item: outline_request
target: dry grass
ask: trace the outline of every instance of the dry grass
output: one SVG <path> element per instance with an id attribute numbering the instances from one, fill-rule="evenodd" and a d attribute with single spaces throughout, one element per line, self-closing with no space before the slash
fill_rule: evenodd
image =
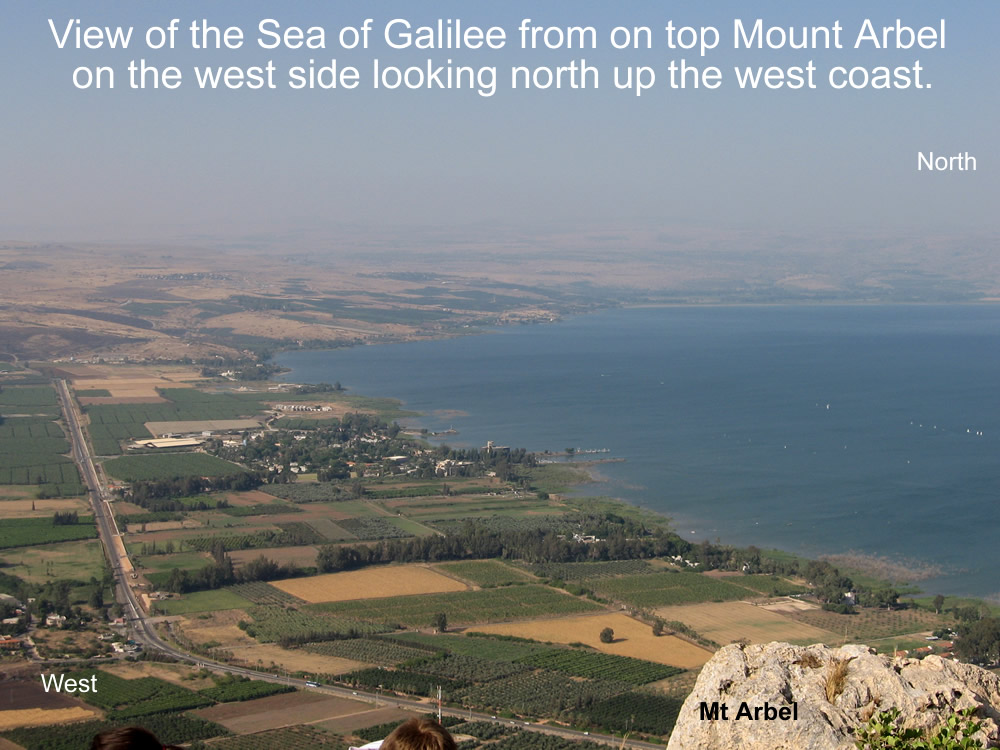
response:
<path id="1" fill-rule="evenodd" d="M 806 652 L 794 663 L 806 668 L 813 669 L 819 669 L 822 665 L 822 661 L 814 652 Z"/>
<path id="2" fill-rule="evenodd" d="M 835 633 L 804 622 L 799 622 L 781 614 L 747 602 L 726 602 L 664 607 L 655 610 L 657 615 L 667 621 L 679 621 L 691 627 L 701 635 L 723 645 L 744 639 L 752 643 L 764 643 L 780 641 L 802 644 L 831 643 L 838 639 Z"/>
<path id="3" fill-rule="evenodd" d="M 16 728 L 66 723 L 91 719 L 97 716 L 96 712 L 80 707 L 49 709 L 34 708 L 0 711 L 0 731 Z"/>
<path id="4" fill-rule="evenodd" d="M 193 712 L 197 716 L 216 722 L 239 734 L 255 732 L 285 726 L 318 722 L 367 711 L 372 705 L 345 698 L 331 697 L 312 692 L 300 691 L 239 703 L 223 704 Z"/>
<path id="5" fill-rule="evenodd" d="M 450 592 L 468 590 L 464 584 L 421 565 L 394 565 L 374 567 L 360 570 L 272 582 L 275 587 L 311 603 L 355 600 L 407 595 Z"/>
<path id="6" fill-rule="evenodd" d="M 263 555 L 279 564 L 291 564 L 303 567 L 315 566 L 318 553 L 318 548 L 314 546 L 295 546 L 289 547 L 240 550 L 231 552 L 230 556 L 233 562 L 237 567 L 258 558 Z"/>
<path id="7" fill-rule="evenodd" d="M 476 631 L 530 638 L 560 643 L 581 642 L 603 652 L 639 658 L 686 669 L 701 667 L 711 656 L 711 652 L 674 636 L 653 636 L 651 627 L 620 613 L 602 614 L 476 626 Z M 604 627 L 613 628 L 616 640 L 609 644 L 600 642 L 599 634 Z"/>
<path id="8" fill-rule="evenodd" d="M 3 500 L 0 504 L 0 518 L 50 517 L 56 512 L 78 511 L 82 516 L 90 507 L 86 501 L 78 499 L 39 499 L 35 500 L 25 499 L 23 500 Z"/>
<path id="9" fill-rule="evenodd" d="M 827 663 L 827 668 L 824 680 L 825 695 L 829 703 L 834 703 L 835 699 L 843 692 L 846 686 L 847 677 L 850 663 L 854 657 L 840 659 L 834 658 Z"/>

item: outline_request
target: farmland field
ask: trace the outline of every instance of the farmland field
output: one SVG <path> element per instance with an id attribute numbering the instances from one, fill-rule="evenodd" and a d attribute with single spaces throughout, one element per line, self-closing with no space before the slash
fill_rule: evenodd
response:
<path id="1" fill-rule="evenodd" d="M 662 572 L 643 575 L 636 575 L 594 580 L 589 585 L 600 595 L 616 601 L 623 601 L 641 608 L 693 603 L 751 598 L 756 595 L 747 589 L 724 580 L 697 573 L 681 572 Z"/>
<path id="2" fill-rule="evenodd" d="M 787 613 L 788 617 L 798 622 L 836 633 L 838 641 L 856 642 L 866 643 L 876 639 L 933 630 L 954 622 L 952 618 L 924 610 L 909 609 L 893 611 L 864 609 L 853 615 L 843 615 L 814 608 L 793 610 Z"/>
<path id="3" fill-rule="evenodd" d="M 212 750 L 301 750 L 305 748 L 321 750 L 346 750 L 348 744 L 342 738 L 311 726 L 298 725 L 296 726 L 287 726 L 235 737 L 225 738 L 211 744 Z"/>
<path id="4" fill-rule="evenodd" d="M 727 644 L 744 637 L 755 644 L 773 641 L 785 641 L 805 645 L 821 642 L 834 643 L 841 637 L 834 632 L 813 626 L 745 602 L 726 602 L 722 603 L 707 603 L 659 608 L 655 614 L 667 621 L 679 621 L 692 628 L 699 634 L 720 644 Z"/>
<path id="5" fill-rule="evenodd" d="M 230 591 L 258 605 L 299 606 L 307 602 L 264 582 L 251 582 L 228 587 Z"/>
<path id="6" fill-rule="evenodd" d="M 513 661 L 536 652 L 550 648 L 545 645 L 494 638 L 476 637 L 448 634 L 401 633 L 378 637 L 382 640 L 389 640 L 405 644 L 413 644 L 437 650 L 443 650 L 457 655 L 474 656 L 486 659 L 506 661 Z"/>
<path id="7" fill-rule="evenodd" d="M 271 583 L 278 589 L 309 602 L 334 602 L 381 597 L 461 591 L 467 589 L 464 585 L 429 568 L 419 565 L 391 565 L 365 568 L 360 570 L 278 581 Z"/>
<path id="8" fill-rule="evenodd" d="M 8 499 L 0 494 L 0 519 L 38 517 L 46 517 L 51 518 L 55 512 L 66 512 L 75 511 L 85 513 L 90 507 L 86 501 L 76 498 L 28 499 Z"/>
<path id="9" fill-rule="evenodd" d="M 104 470 L 111 476 L 127 481 L 169 479 L 190 476 L 225 476 L 243 473 L 246 469 L 235 464 L 202 453 L 180 453 L 176 454 L 160 454 L 136 456 L 125 456 L 107 461 L 103 464 Z"/>
<path id="10" fill-rule="evenodd" d="M 529 575 L 498 560 L 484 560 L 437 564 L 437 566 L 442 571 L 480 586 L 500 586 L 517 583 L 524 583 L 536 580 Z"/>
<path id="11" fill-rule="evenodd" d="M 246 633 L 262 642 L 277 642 L 286 637 L 299 637 L 318 640 L 331 636 L 340 637 L 354 637 L 388 631 L 389 627 L 362 621 L 360 617 L 350 614 L 343 616 L 324 616 L 301 611 L 285 609 L 279 606 L 259 605 L 247 610 L 254 621 L 246 627 Z"/>
<path id="12" fill-rule="evenodd" d="M 331 697 L 317 693 L 299 691 L 240 703 L 220 705 L 197 711 L 195 715 L 223 725 L 232 731 L 240 733 L 255 732 L 295 723 L 309 723 L 365 710 L 369 704 L 340 697 Z"/>
<path id="13" fill-rule="evenodd" d="M 538 585 L 526 585 L 507 588 L 465 591 L 423 596 L 401 596 L 392 598 L 360 600 L 348 602 L 331 602 L 311 605 L 308 610 L 412 627 L 428 627 L 436 613 L 445 612 L 450 625 L 553 615 L 562 615 L 603 610 L 599 605 Z"/>
<path id="14" fill-rule="evenodd" d="M 584 580 L 625 575 L 630 575 L 647 573 L 653 570 L 649 563 L 643 560 L 625 560 L 617 561 L 566 563 L 538 563 L 530 566 L 531 571 L 540 576 L 568 581 Z"/>
<path id="15" fill-rule="evenodd" d="M 540 651 L 517 660 L 521 664 L 558 671 L 573 676 L 608 680 L 627 683 L 638 686 L 667 678 L 679 673 L 680 669 L 640 659 L 580 649 L 551 649 L 544 651 Z"/>
<path id="16" fill-rule="evenodd" d="M 55 526 L 51 518 L 32 518 L 6 519 L 0 527 L 0 549 L 19 547 L 30 547 L 43 544 L 93 538 L 98 535 L 92 517 L 81 516 L 77 524 Z"/>
<path id="17" fill-rule="evenodd" d="M 495 634 L 508 635 L 566 644 L 580 642 L 606 653 L 628 656 L 686 669 L 701 667 L 710 657 L 710 652 L 674 636 L 653 636 L 651 627 L 620 613 L 609 613 L 590 616 L 565 617 L 557 619 L 495 624 L 475 627 L 477 631 Z M 615 641 L 609 644 L 602 643 L 598 637 L 605 626 L 614 629 Z"/>
<path id="18" fill-rule="evenodd" d="M 68 542 L 32 547 L 22 547 L 3 551 L 3 560 L 6 565 L 5 572 L 19 577 L 31 583 L 45 583 L 52 580 L 65 579 L 89 581 L 91 577 L 101 578 L 105 562 L 101 543 L 97 540 Z"/>
<path id="19" fill-rule="evenodd" d="M 253 604 L 249 601 L 227 589 L 222 589 L 184 594 L 181 599 L 173 599 L 155 602 L 156 609 L 168 615 L 173 615 L 230 609 L 243 609 Z"/>
<path id="20" fill-rule="evenodd" d="M 324 655 L 350 659 L 361 662 L 383 666 L 392 666 L 408 660 L 424 658 L 434 653 L 426 650 L 406 646 L 400 643 L 384 638 L 356 638 L 308 644 L 304 648 L 308 651 Z"/>
<path id="21" fill-rule="evenodd" d="M 49 386 L 16 386 L 14 387 L 4 387 L 0 392 L 0 412 L 6 415 L 21 414 L 55 416 L 59 415 L 59 405 L 55 390 Z"/>

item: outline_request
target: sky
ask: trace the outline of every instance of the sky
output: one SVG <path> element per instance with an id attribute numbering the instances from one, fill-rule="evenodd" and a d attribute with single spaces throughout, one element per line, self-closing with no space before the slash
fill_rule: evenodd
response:
<path id="1" fill-rule="evenodd" d="M 0 0 L 0 89 L 3 93 L 0 239 L 36 240 L 165 241 L 202 237 L 280 236 L 301 229 L 334 235 L 344 227 L 375 232 L 411 226 L 436 228 L 503 227 L 532 231 L 677 227 L 807 233 L 995 234 L 998 228 L 997 124 L 1000 120 L 1000 48 L 996 43 L 1000 6 L 994 0 L 962 2 L 652 2 L 421 2 L 302 0 L 298 2 L 61 2 Z M 396 17 L 424 26 L 440 18 L 505 29 L 508 43 L 502 50 L 393 50 L 382 39 L 383 26 Z M 498 67 L 498 90 L 491 98 L 470 90 L 371 90 L 373 59 L 386 66 L 445 64 Z M 843 24 L 843 50 L 733 50 L 734 18 L 772 26 Z M 931 89 L 832 91 L 824 78 L 830 66 L 910 66 L 919 59 Z M 511 65 L 560 66 L 582 58 L 599 69 L 599 89 L 511 91 L 507 81 Z M 853 50 L 854 37 L 866 17 L 882 25 L 946 26 L 946 49 Z M 735 65 L 803 65 L 811 59 L 817 66 L 817 90 L 739 90 L 732 72 Z M 276 67 L 277 90 L 198 90 L 192 66 L 262 65 L 271 60 Z M 358 89 L 292 91 L 284 85 L 287 68 L 310 60 L 358 67 L 362 80 Z M 126 50 L 57 48 L 48 20 L 61 32 L 72 18 L 86 25 L 135 25 L 131 46 Z M 524 17 L 541 27 L 595 26 L 597 49 L 521 50 L 517 29 Z M 257 24 L 262 19 L 327 30 L 326 50 L 266 50 L 257 45 Z M 187 26 L 195 19 L 245 29 L 246 44 L 239 50 L 191 50 Z M 668 63 L 678 61 L 720 67 L 725 81 L 719 90 L 672 90 L 665 85 Z M 126 65 L 141 58 L 157 66 L 176 65 L 183 73 L 181 89 L 130 90 Z M 664 26 L 717 26 L 722 34 L 717 50 L 667 49 Z M 977 172 L 916 172 L 917 152 L 975 155 Z M 657 85 L 640 95 L 613 87 L 613 67 L 646 66 L 656 71 Z M 652 50 L 613 50 L 607 39 L 613 26 L 652 28 Z M 116 72 L 115 89 L 78 90 L 71 79 L 79 66 L 109 66 Z M 180 23 L 175 49 L 149 50 L 142 39 L 148 26 L 165 26 L 175 17 Z M 370 49 L 341 49 L 337 31 L 373 18 Z"/>

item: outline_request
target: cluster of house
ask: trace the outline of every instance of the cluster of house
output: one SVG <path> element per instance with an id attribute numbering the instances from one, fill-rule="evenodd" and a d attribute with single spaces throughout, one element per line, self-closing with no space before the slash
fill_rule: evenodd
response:
<path id="1" fill-rule="evenodd" d="M 275 404 L 273 408 L 275 411 L 286 412 L 330 412 L 333 410 L 331 406 L 325 405 L 301 404 Z"/>
<path id="2" fill-rule="evenodd" d="M 956 659 L 954 652 L 954 641 L 939 640 L 933 637 L 928 637 L 927 640 L 932 640 L 937 641 L 932 645 L 928 645 L 906 650 L 899 650 L 895 651 L 895 656 L 900 657 L 908 657 L 920 659 L 931 654 L 937 655 L 943 658 L 952 659 Z"/>

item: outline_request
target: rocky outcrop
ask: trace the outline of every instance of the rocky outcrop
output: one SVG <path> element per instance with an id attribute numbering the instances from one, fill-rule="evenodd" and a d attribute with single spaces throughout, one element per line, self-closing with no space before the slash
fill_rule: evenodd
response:
<path id="1" fill-rule="evenodd" d="M 1000 747 L 1000 677 L 979 668 L 932 656 L 919 660 L 876 655 L 869 647 L 852 645 L 832 649 L 821 645 L 802 647 L 779 643 L 746 646 L 735 644 L 723 648 L 705 665 L 690 696 L 684 702 L 667 750 L 855 750 L 854 731 L 875 713 L 897 707 L 906 726 L 933 730 L 957 711 L 975 705 L 984 727 L 979 738 L 988 747 Z"/>

